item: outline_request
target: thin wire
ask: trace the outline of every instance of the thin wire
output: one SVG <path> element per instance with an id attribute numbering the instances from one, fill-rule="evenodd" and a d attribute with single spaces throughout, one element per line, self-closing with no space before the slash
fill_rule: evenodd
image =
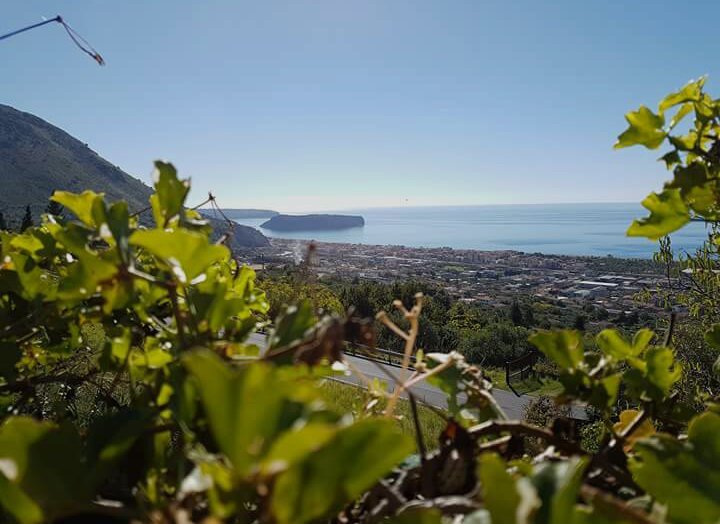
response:
<path id="1" fill-rule="evenodd" d="M 71 39 L 79 49 L 95 60 L 100 66 L 104 66 L 105 62 L 102 56 L 93 48 L 91 44 L 72 28 L 59 16 L 58 17 L 59 21 L 63 26 Z"/>
<path id="2" fill-rule="evenodd" d="M 0 41 L 30 30 L 55 22 L 61 24 L 74 44 L 83 52 L 92 58 L 101 66 L 105 65 L 105 61 L 101 55 L 97 52 L 87 40 L 83 38 L 80 34 L 67 24 L 62 17 L 59 15 L 54 18 L 25 27 L 0 36 Z"/>

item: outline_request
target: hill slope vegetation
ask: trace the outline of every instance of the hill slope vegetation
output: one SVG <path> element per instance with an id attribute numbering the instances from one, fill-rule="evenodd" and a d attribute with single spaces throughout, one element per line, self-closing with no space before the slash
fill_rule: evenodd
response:
<path id="1" fill-rule="evenodd" d="M 79 193 L 87 189 L 104 193 L 109 201 L 127 200 L 131 211 L 144 209 L 152 192 L 151 188 L 103 158 L 85 144 L 61 129 L 34 115 L 0 104 L 0 211 L 12 222 L 18 222 L 26 206 L 30 205 L 33 216 L 38 217 L 46 207 L 49 198 L 55 190 L 65 190 Z M 234 246 L 239 247 L 257 247 L 267 245 L 268 241 L 260 232 L 252 228 L 238 225 L 235 230 Z M 222 223 L 216 223 L 215 230 L 221 229 Z"/>

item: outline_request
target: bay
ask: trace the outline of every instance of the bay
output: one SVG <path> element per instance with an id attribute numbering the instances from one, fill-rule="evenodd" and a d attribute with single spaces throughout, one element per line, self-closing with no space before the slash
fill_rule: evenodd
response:
<path id="1" fill-rule="evenodd" d="M 624 203 L 594 203 L 590 204 L 556 204 L 410 207 L 354 209 L 334 212 L 361 215 L 365 218 L 365 227 L 333 231 L 276 232 L 259 227 L 267 219 L 243 219 L 236 222 L 259 228 L 266 236 L 320 241 L 380 245 L 401 245 L 415 247 L 449 247 L 457 249 L 496 250 L 515 250 L 534 253 L 642 258 L 650 258 L 657 249 L 657 243 L 645 239 L 628 237 L 624 234 L 632 220 L 646 215 L 646 211 L 638 204 Z M 701 223 L 692 223 L 671 236 L 675 251 L 694 251 L 707 236 L 706 226 Z"/>

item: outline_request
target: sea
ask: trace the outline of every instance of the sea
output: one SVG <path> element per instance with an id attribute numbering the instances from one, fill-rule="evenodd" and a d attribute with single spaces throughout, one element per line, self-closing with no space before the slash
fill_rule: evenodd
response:
<path id="1" fill-rule="evenodd" d="M 273 232 L 259 226 L 268 219 L 240 219 L 238 223 L 255 227 L 268 237 L 288 238 L 332 242 L 380 245 L 401 245 L 413 247 L 449 247 L 457 249 L 496 250 L 514 250 L 531 253 L 589 256 L 612 256 L 622 258 L 651 258 L 658 244 L 647 239 L 627 237 L 625 233 L 633 219 L 645 216 L 647 212 L 638 204 L 622 203 L 595 203 L 591 204 L 554 204 L 408 207 L 355 209 L 338 211 L 332 213 L 362 215 L 366 221 L 364 227 L 332 231 Z M 706 224 L 693 222 L 671 236 L 673 249 L 677 252 L 693 252 L 707 236 Z"/>

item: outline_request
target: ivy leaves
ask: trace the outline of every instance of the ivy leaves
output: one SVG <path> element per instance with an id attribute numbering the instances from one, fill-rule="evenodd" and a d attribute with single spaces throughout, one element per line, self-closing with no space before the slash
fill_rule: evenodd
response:
<path id="1" fill-rule="evenodd" d="M 565 330 L 550 332 L 541 331 L 530 338 L 530 342 L 561 368 L 560 380 L 564 387 L 563 396 L 588 402 L 601 411 L 612 409 L 616 405 L 621 381 L 628 385 L 627 394 L 637 402 L 655 401 L 660 403 L 668 400 L 672 388 L 681 377 L 681 366 L 675 360 L 673 351 L 666 347 L 649 345 L 654 336 L 652 331 L 645 329 L 638 331 L 630 342 L 615 330 L 605 329 L 595 337 L 600 353 L 584 352 L 581 332 Z"/>
<path id="2" fill-rule="evenodd" d="M 211 428 L 218 445 L 233 466 L 233 474 L 243 478 L 254 474 L 274 479 L 270 503 L 274 517 L 281 523 L 309 522 L 339 509 L 369 488 L 414 449 L 411 439 L 401 434 L 392 420 L 368 419 L 349 425 L 335 417 L 311 407 L 310 402 L 317 398 L 316 390 L 308 383 L 303 384 L 303 370 L 279 369 L 270 364 L 256 363 L 232 371 L 211 352 L 198 351 L 184 356 L 184 363 L 198 382 L 198 387 Z"/>
<path id="3" fill-rule="evenodd" d="M 694 217 L 713 219 L 718 218 L 718 179 L 720 172 L 720 163 L 717 158 L 720 135 L 720 102 L 714 100 L 703 91 L 705 78 L 690 82 L 680 90 L 665 97 L 659 104 L 657 113 L 644 106 L 625 115 L 629 126 L 618 138 L 615 147 L 620 148 L 638 145 L 655 150 L 667 141 L 672 149 L 661 157 L 668 169 L 673 169 L 673 180 L 666 183 L 663 191 L 651 194 L 641 203 L 651 213 L 645 218 L 634 221 L 627 231 L 628 236 L 638 236 L 656 240 L 683 227 Z M 676 125 L 687 116 L 694 114 L 694 121 L 685 135 L 671 134 Z M 675 113 L 666 126 L 666 114 L 675 109 Z"/>
<path id="4" fill-rule="evenodd" d="M 658 434 L 650 438 L 635 443 L 636 455 L 631 459 L 630 468 L 637 483 L 652 496 L 667 506 L 670 520 L 679 523 L 717 522 L 720 518 L 720 447 L 720 415 L 707 411 L 690 422 L 687 440 L 681 441 L 666 434 Z"/>

